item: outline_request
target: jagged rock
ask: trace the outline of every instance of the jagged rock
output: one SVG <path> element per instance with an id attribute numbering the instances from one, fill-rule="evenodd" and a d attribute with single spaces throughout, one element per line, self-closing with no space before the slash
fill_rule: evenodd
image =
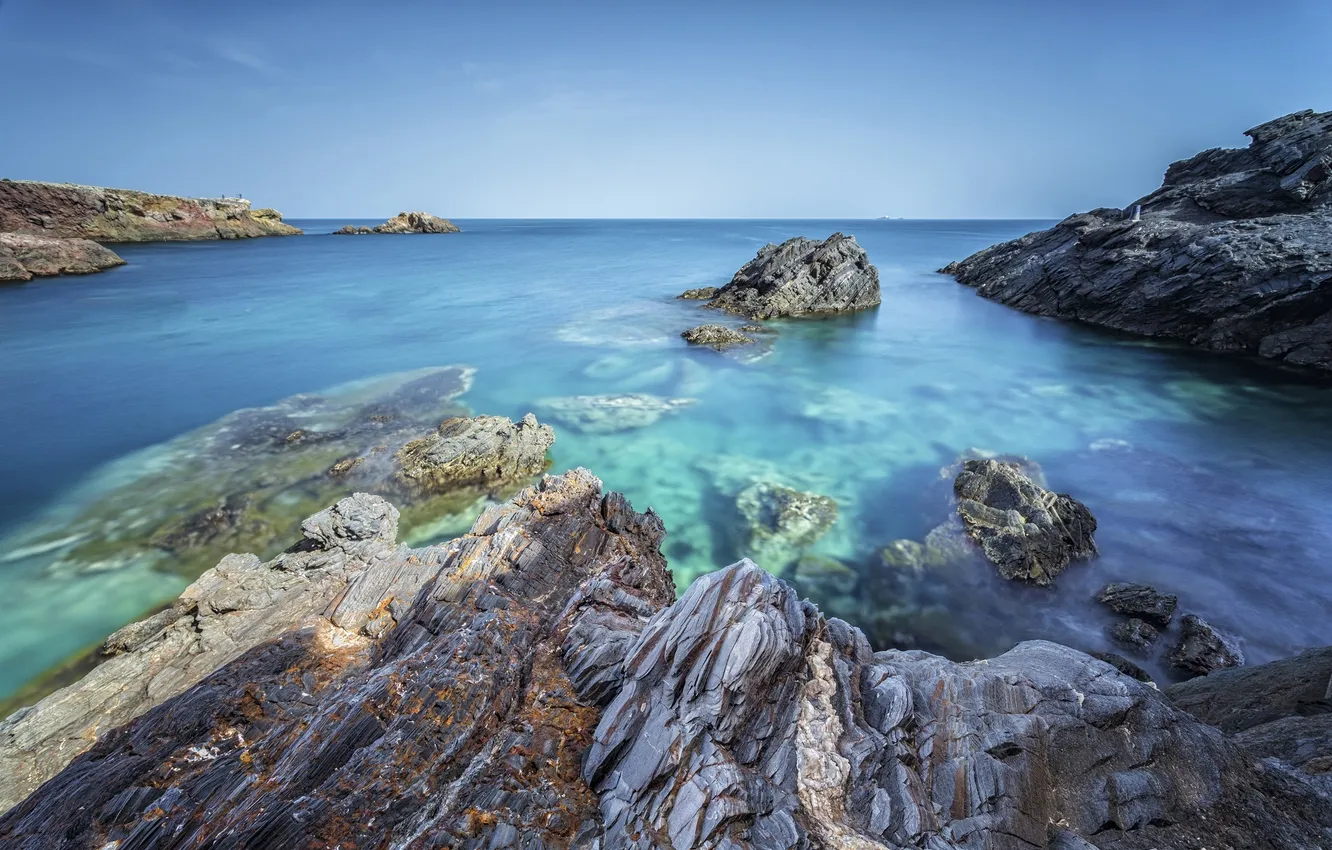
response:
<path id="1" fill-rule="evenodd" d="M 801 551 L 813 544 L 831 528 L 838 516 L 837 502 L 821 494 L 800 491 L 768 482 L 758 482 L 742 490 L 736 498 L 736 507 L 748 527 L 746 548 L 751 555 L 762 558 L 775 572 L 797 560 Z"/>
<path id="2" fill-rule="evenodd" d="M 1152 682 L 1151 676 L 1138 665 L 1124 657 L 1115 653 L 1101 652 L 1088 652 L 1091 656 L 1110 665 L 1123 674 L 1140 682 Z"/>
<path id="3" fill-rule="evenodd" d="M 713 287 L 709 286 L 690 289 L 682 293 L 677 297 L 681 299 L 694 300 L 705 300 L 712 299 L 720 291 L 718 287 Z"/>
<path id="4" fill-rule="evenodd" d="M 680 297 L 711 299 L 706 306 L 755 319 L 851 311 L 877 306 L 881 301 L 878 273 L 854 238 L 836 232 L 823 242 L 798 236 L 779 245 L 769 244 L 735 274 L 731 282 L 710 296 L 706 294 L 708 288 L 689 290 Z"/>
<path id="5" fill-rule="evenodd" d="M 968 535 L 997 567 L 1004 578 L 1025 580 L 1040 585 L 1047 585 L 1074 560 L 1092 557 L 1097 552 L 1093 537 L 1097 523 L 1088 509 L 1069 495 L 1053 493 L 1038 486 L 1021 471 L 1018 464 L 985 459 L 966 460 L 954 483 L 958 514 Z"/>
<path id="6" fill-rule="evenodd" d="M 755 341 L 745 334 L 725 326 L 716 324 L 708 324 L 689 329 L 679 334 L 688 344 L 708 346 L 716 350 L 721 350 L 736 346 L 751 344 Z"/>
<path id="7" fill-rule="evenodd" d="M 1164 594 L 1147 585 L 1128 583 L 1112 583 L 1102 590 L 1097 599 L 1117 613 L 1149 622 L 1153 625 L 1163 629 L 1169 626 L 1178 602 L 1177 596 Z"/>
<path id="8" fill-rule="evenodd" d="M 1133 618 L 1113 625 L 1109 628 L 1109 634 L 1112 639 L 1124 646 L 1141 652 L 1149 650 L 1158 638 L 1160 634 L 1154 626 L 1138 618 Z"/>
<path id="9" fill-rule="evenodd" d="M 333 232 L 333 235 L 361 235 L 370 234 L 375 232 L 371 227 L 363 225 L 360 226 L 348 224 Z"/>
<path id="10" fill-rule="evenodd" d="M 422 234 L 455 233 L 460 232 L 459 228 L 448 220 L 423 212 L 403 212 L 374 227 L 350 225 L 346 225 L 334 231 L 334 235 L 389 234 Z"/>
<path id="11" fill-rule="evenodd" d="M 1296 365 L 1332 370 L 1332 145 L 1332 112 L 1305 111 L 1280 118 L 1246 131 L 1252 142 L 1246 149 L 1206 151 L 1169 167 L 1161 188 L 1124 209 L 1100 209 L 1067 218 L 1053 228 L 995 246 L 941 269 L 990 299 L 1036 314 L 1073 319 L 1142 335 L 1174 339 L 1216 351 L 1244 353 Z M 1141 221 L 1132 221 L 1131 212 L 1141 205 Z"/>
<path id="12" fill-rule="evenodd" d="M 457 417 L 444 421 L 431 436 L 407 443 L 393 455 L 399 466 L 395 479 L 410 492 L 430 494 L 481 483 L 510 481 L 536 475 L 546 469 L 546 454 L 555 441 L 553 428 L 542 424 L 529 412 L 517 423 L 500 416 Z"/>
<path id="13" fill-rule="evenodd" d="M 1174 703 L 1200 720 L 1228 732 L 1241 731 L 1289 716 L 1332 713 L 1332 646 L 1307 650 L 1293 657 L 1257 666 L 1215 670 L 1208 675 L 1168 686 L 1166 693 Z"/>
<path id="14" fill-rule="evenodd" d="M 799 600 L 790 587 L 745 561 L 698 580 L 676 603 L 659 547 L 664 531 L 654 514 L 639 515 L 585 471 L 547 480 L 486 513 L 459 540 L 411 553 L 385 540 L 391 516 L 366 504 L 339 510 L 307 524 L 309 552 L 298 548 L 271 565 L 248 564 L 250 582 L 224 582 L 193 598 L 206 623 L 256 615 L 244 606 L 268 601 L 259 574 L 299 586 L 340 570 L 354 573 L 332 604 L 314 593 L 293 628 L 245 651 L 211 675 L 103 737 L 0 820 L 0 834 L 26 850 L 60 846 L 357 846 L 491 848 L 773 848 L 820 847 L 1014 850 L 1018 848 L 1315 847 L 1332 827 L 1328 796 L 1274 764 L 1262 764 L 1150 688 L 1079 652 L 1034 641 L 988 661 L 959 664 L 920 652 L 872 652 L 861 632 Z M 64 701 L 87 711 L 96 704 L 79 684 Z M 98 668 L 151 651 L 153 639 Z M 37 745 L 28 756 L 68 760 Z M 0 751 L 0 770 L 13 771 L 14 759 Z M 0 742 L 15 740 L 10 720 Z M 368 550 L 385 554 L 362 566 Z"/>
<path id="15" fill-rule="evenodd" d="M 1179 641 L 1168 657 L 1171 667 L 1193 676 L 1202 676 L 1221 669 L 1241 666 L 1244 662 L 1243 654 L 1233 639 L 1224 635 L 1208 623 L 1195 615 L 1187 614 L 1181 620 Z"/>
<path id="16" fill-rule="evenodd" d="M 252 211 L 250 201 L 241 199 L 191 198 L 157 195 L 138 191 L 31 181 L 0 180 L 0 231 L 37 236 L 116 242 L 128 242 L 225 239 L 301 234 L 302 230 L 283 223 L 280 214 L 270 208 Z"/>
<path id="17" fill-rule="evenodd" d="M 665 398 L 644 393 L 625 393 L 620 394 L 576 396 L 544 399 L 537 402 L 537 406 L 549 417 L 576 430 L 591 434 L 604 434 L 647 427 L 657 422 L 665 415 L 677 412 L 697 402 L 692 398 Z"/>
<path id="18" fill-rule="evenodd" d="M 90 274 L 125 264 L 124 260 L 110 250 L 90 240 L 75 238 L 55 238 L 0 232 L 0 282 L 25 282 L 36 276 L 52 276 L 64 274 Z"/>

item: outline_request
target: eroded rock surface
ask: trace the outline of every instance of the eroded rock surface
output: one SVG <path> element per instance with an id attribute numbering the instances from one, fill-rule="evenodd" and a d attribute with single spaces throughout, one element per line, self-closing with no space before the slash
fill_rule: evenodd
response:
<path id="1" fill-rule="evenodd" d="M 341 572 L 345 592 L 310 599 L 308 616 L 274 638 L 242 648 L 218 671 L 103 737 L 0 821 L 0 841 L 7 847 L 184 847 L 733 848 L 986 848 L 1315 847 L 1326 843 L 1332 812 L 1319 786 L 1278 763 L 1260 764 L 1217 731 L 1171 705 L 1160 693 L 1079 652 L 1044 642 L 1028 642 L 993 660 L 960 664 L 920 652 L 873 652 L 858 629 L 822 615 L 784 583 L 745 561 L 698 580 L 677 603 L 659 547 L 664 531 L 654 514 L 638 514 L 584 470 L 546 480 L 483 514 L 465 537 L 417 552 L 393 546 L 387 504 L 363 497 L 310 519 L 303 544 L 269 565 L 247 564 L 255 582 L 213 584 L 191 596 L 207 624 L 256 618 L 263 577 L 293 585 Z M 140 626 L 115 661 L 149 654 L 178 621 Z"/>
<path id="2" fill-rule="evenodd" d="M 853 237 L 836 233 L 822 241 L 797 236 L 779 245 L 769 244 L 739 270 L 728 284 L 709 296 L 707 287 L 682 293 L 683 298 L 710 299 L 706 306 L 755 319 L 852 311 L 877 306 L 881 301 L 878 272 Z"/>
<path id="3" fill-rule="evenodd" d="M 398 466 L 394 474 L 396 481 L 410 492 L 436 494 L 471 485 L 515 480 L 534 476 L 546 469 L 546 454 L 555 441 L 553 428 L 539 423 L 534 415 L 529 413 L 516 423 L 505 417 L 495 416 L 456 417 L 442 422 L 433 434 L 407 443 L 393 455 Z"/>
<path id="4" fill-rule="evenodd" d="M 836 522 L 839 510 L 836 501 L 826 495 L 798 490 L 770 482 L 763 481 L 748 486 L 736 496 L 736 508 L 747 524 L 746 550 L 752 558 L 760 559 L 777 574 L 800 556 L 801 552 L 819 540 Z"/>
<path id="5" fill-rule="evenodd" d="M 457 233 L 461 230 L 450 221 L 424 212 L 403 212 L 374 227 L 347 225 L 334 232 L 335 235 L 380 234 L 424 234 Z"/>
<path id="6" fill-rule="evenodd" d="M 1069 217 L 1052 228 L 986 249 L 943 270 L 987 297 L 1034 314 L 1074 319 L 1142 335 L 1174 339 L 1217 351 L 1244 353 L 1299 366 L 1332 369 L 1332 112 L 1304 111 L 1271 121 L 1247 131 L 1252 143 L 1246 149 L 1212 149 L 1170 166 L 1161 188 L 1123 209 L 1100 209 Z M 1133 221 L 1131 213 L 1141 205 L 1141 221 Z"/>
<path id="7" fill-rule="evenodd" d="M 707 324 L 685 330 L 680 335 L 688 344 L 705 346 L 718 350 L 744 345 L 752 344 L 755 340 L 744 333 L 723 325 L 715 324 Z"/>
<path id="8" fill-rule="evenodd" d="M 86 239 L 104 242 L 131 242 L 224 239 L 301 234 L 302 230 L 283 223 L 280 213 L 270 208 L 252 210 L 250 201 L 241 199 L 185 198 L 129 190 L 31 181 L 0 180 L 0 231 L 68 239 Z"/>
<path id="9" fill-rule="evenodd" d="M 1175 669 L 1194 676 L 1206 675 L 1216 670 L 1241 666 L 1244 662 L 1243 654 L 1234 638 L 1223 633 L 1196 615 L 1188 614 L 1181 619 L 1179 640 L 1169 655 L 1169 663 Z"/>
<path id="10" fill-rule="evenodd" d="M 74 238 L 64 239 L 0 232 L 0 282 L 25 282 L 36 276 L 52 276 L 64 274 L 90 274 L 125 264 L 124 260 L 110 250 L 90 240 Z"/>
<path id="11" fill-rule="evenodd" d="M 1128 583 L 1113 583 L 1106 586 L 1097 597 L 1098 601 L 1117 613 L 1144 621 L 1163 629 L 1168 627 L 1178 604 L 1178 598 L 1174 595 L 1164 594 L 1147 585 Z"/>

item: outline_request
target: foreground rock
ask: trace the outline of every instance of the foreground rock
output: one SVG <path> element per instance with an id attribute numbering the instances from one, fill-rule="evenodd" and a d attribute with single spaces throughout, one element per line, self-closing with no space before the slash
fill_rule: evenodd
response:
<path id="1" fill-rule="evenodd" d="M 619 394 L 577 396 L 544 399 L 537 402 L 537 407 L 546 415 L 577 431 L 590 434 L 608 434 L 647 427 L 659 421 L 662 417 L 679 412 L 696 403 L 694 398 L 667 398 L 644 393 L 623 393 Z"/>
<path id="2" fill-rule="evenodd" d="M 707 287 L 682 293 L 682 298 L 711 299 L 706 306 L 755 319 L 855 311 L 879 305 L 881 299 L 878 273 L 854 238 L 837 232 L 822 242 L 798 236 L 779 245 L 769 244 L 735 274 L 730 283 L 709 296 Z"/>
<path id="3" fill-rule="evenodd" d="M 990 248 L 942 269 L 987 297 L 1034 314 L 1074 319 L 1142 335 L 1174 339 L 1216 351 L 1244 353 L 1300 366 L 1332 370 L 1332 125 L 1332 112 L 1304 111 L 1249 129 L 1250 147 L 1236 150 L 1212 149 L 1170 166 L 1160 189 L 1130 205 L 1128 210 L 1100 209 L 1070 217 L 1053 228 Z M 1141 221 L 1130 220 L 1136 206 L 1141 206 Z"/>
<path id="4" fill-rule="evenodd" d="M 277 637 L 236 647 L 233 661 L 146 711 L 102 739 L 0 820 L 0 834 L 17 847 L 275 846 L 712 848 L 729 847 L 991 848 L 1314 847 L 1324 843 L 1332 813 L 1318 786 L 1279 763 L 1260 764 L 1221 733 L 1173 707 L 1159 692 L 1084 654 L 1048 643 L 1028 642 L 992 661 L 958 664 L 920 652 L 872 652 L 859 631 L 799 600 L 790 587 L 745 561 L 700 580 L 676 603 L 659 549 L 663 528 L 581 471 L 548 480 L 482 515 L 468 536 L 414 553 L 392 545 L 392 515 L 382 501 L 360 497 L 310 520 L 303 545 L 269 565 L 248 564 L 248 581 L 191 590 L 206 633 L 228 622 L 260 622 L 268 593 L 236 595 L 235 588 L 344 582 L 346 593 L 310 595 L 308 615 Z M 29 740 L 25 764 L 46 773 L 71 756 L 33 742 L 34 721 L 55 704 L 97 711 L 84 682 L 0 727 L 0 741 Z M 161 657 L 170 636 L 207 645 L 197 633 L 149 623 L 118 659 Z M 24 784 L 0 783 L 12 799 L 32 786 L 9 749 L 0 768 Z"/>
<path id="5" fill-rule="evenodd" d="M 88 239 L 103 242 L 132 242 L 223 239 L 302 234 L 302 230 L 283 223 L 280 213 L 271 209 L 252 210 L 250 201 L 241 199 L 185 198 L 129 190 L 29 181 L 0 180 L 0 231 L 31 235 L 70 239 Z"/>
<path id="6" fill-rule="evenodd" d="M 402 212 L 382 224 L 374 227 L 347 225 L 334 232 L 337 235 L 378 234 L 445 233 L 461 232 L 459 228 L 448 220 L 423 212 Z"/>
<path id="7" fill-rule="evenodd" d="M 125 264 L 124 260 L 110 250 L 88 239 L 61 239 L 12 233 L 0 233 L 0 282 L 26 282 L 37 276 L 52 276 L 64 274 L 90 274 Z"/>
<path id="8" fill-rule="evenodd" d="M 958 514 L 967 533 L 1005 578 L 1028 581 L 1038 585 L 1047 585 L 1074 560 L 1091 558 L 1097 552 L 1093 537 L 1097 522 L 1084 505 L 1066 494 L 1057 494 L 1041 488 L 1022 472 L 1018 464 L 986 459 L 966 460 L 954 484 Z"/>
<path id="9" fill-rule="evenodd" d="M 688 329 L 681 333 L 681 337 L 689 344 L 709 347 L 715 350 L 722 350 L 733 347 L 752 344 L 756 341 L 746 334 L 723 325 L 713 324 L 707 324 Z"/>
<path id="10" fill-rule="evenodd" d="M 1196 615 L 1188 614 L 1181 619 L 1179 641 L 1168 657 L 1172 667 L 1189 675 L 1196 676 L 1206 675 L 1214 671 L 1244 665 L 1244 656 L 1234 639 L 1224 634 Z"/>

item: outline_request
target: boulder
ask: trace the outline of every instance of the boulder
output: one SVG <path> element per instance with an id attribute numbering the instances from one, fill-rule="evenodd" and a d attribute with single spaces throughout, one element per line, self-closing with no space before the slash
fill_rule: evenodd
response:
<path id="1" fill-rule="evenodd" d="M 536 405 L 548 416 L 577 431 L 592 434 L 603 434 L 643 428 L 654 424 L 664 416 L 677 412 L 696 403 L 696 398 L 666 398 L 644 393 L 617 394 L 576 396 L 542 399 Z"/>
<path id="2" fill-rule="evenodd" d="M 54 238 L 13 233 L 0 233 L 0 282 L 26 282 L 37 276 L 52 276 L 64 274 L 90 274 L 125 264 L 124 260 L 110 250 L 90 240 L 78 238 Z"/>
<path id="3" fill-rule="evenodd" d="M 965 460 L 952 488 L 957 499 L 957 511 L 967 535 L 997 567 L 1004 578 L 1017 579 L 1046 586 L 1074 560 L 1090 558 L 1098 553 L 1093 538 L 1097 522 L 1085 505 L 1066 494 L 1057 494 L 1041 488 L 1022 472 L 1019 464 L 987 459 Z"/>
<path id="4" fill-rule="evenodd" d="M 1097 597 L 1098 601 L 1104 604 L 1117 613 L 1149 622 L 1153 625 L 1163 629 L 1169 626 L 1178 602 L 1177 596 L 1164 594 L 1147 585 L 1128 583 L 1113 583 L 1106 586 Z"/>
<path id="5" fill-rule="evenodd" d="M 754 339 L 734 329 L 718 324 L 706 324 L 689 329 L 679 334 L 688 344 L 705 346 L 718 350 L 744 345 L 752 344 Z"/>
<path id="6" fill-rule="evenodd" d="M 743 266 L 728 284 L 709 297 L 706 288 L 687 291 L 681 297 L 710 299 L 706 306 L 755 319 L 834 313 L 864 309 L 878 305 L 881 299 L 878 272 L 853 237 L 835 233 L 822 242 L 798 236 L 779 245 L 769 244 L 760 250 L 755 258 Z"/>
<path id="7" fill-rule="evenodd" d="M 348 224 L 333 232 L 333 235 L 363 235 L 370 234 L 374 232 L 371 227 L 363 225 L 360 226 Z"/>
<path id="8" fill-rule="evenodd" d="M 1319 370 L 1332 369 L 1332 122 L 1332 112 L 1301 111 L 1247 130 L 1252 143 L 1245 149 L 1206 151 L 1169 167 L 1161 188 L 1122 209 L 1100 209 L 1069 217 L 1052 228 L 989 248 L 940 270 L 988 298 L 1037 315 L 1061 317 L 1146 336 L 1176 340 L 1213 351 L 1240 353 Z"/>
<path id="9" fill-rule="evenodd" d="M 436 494 L 472 485 L 510 481 L 535 476 L 546 468 L 546 454 L 555 441 L 553 428 L 539 423 L 533 414 L 528 413 L 517 423 L 500 416 L 457 417 L 446 420 L 429 436 L 407 443 L 393 455 L 398 467 L 394 479 L 409 492 L 417 494 Z"/>
<path id="10" fill-rule="evenodd" d="M 1126 621 L 1114 624 L 1109 630 L 1110 637 L 1118 643 L 1128 648 L 1141 652 L 1149 651 L 1159 637 L 1159 633 L 1154 626 L 1138 618 L 1132 618 Z"/>
<path id="11" fill-rule="evenodd" d="M 1168 659 L 1171 667 L 1191 676 L 1204 676 L 1214 671 L 1243 665 L 1244 657 L 1236 642 L 1196 615 L 1188 614 L 1181 619 L 1179 640 Z"/>

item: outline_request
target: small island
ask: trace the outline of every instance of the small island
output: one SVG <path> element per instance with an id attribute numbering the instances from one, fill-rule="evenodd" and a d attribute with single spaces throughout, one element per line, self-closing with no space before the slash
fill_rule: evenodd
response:
<path id="1" fill-rule="evenodd" d="M 461 230 L 449 220 L 424 212 L 402 212 L 383 223 L 374 227 L 347 225 L 335 231 L 334 235 L 443 233 L 457 233 Z"/>

